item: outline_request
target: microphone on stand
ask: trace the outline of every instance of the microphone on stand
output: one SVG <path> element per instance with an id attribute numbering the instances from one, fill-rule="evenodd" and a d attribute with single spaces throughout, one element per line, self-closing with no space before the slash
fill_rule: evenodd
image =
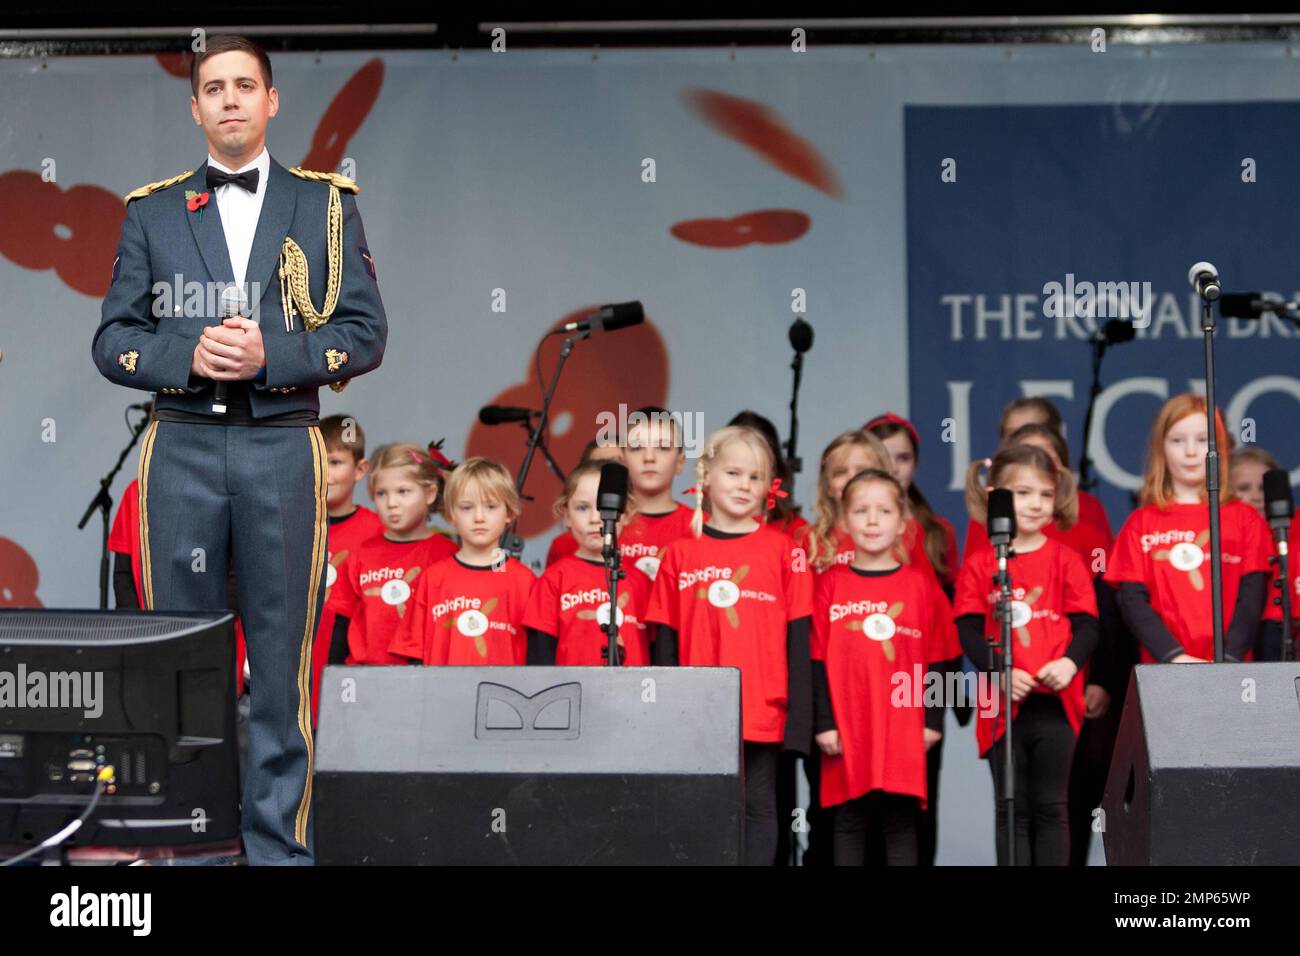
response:
<path id="1" fill-rule="evenodd" d="M 244 295 L 241 287 L 234 285 L 228 285 L 222 289 L 220 296 L 220 319 L 224 321 L 228 318 L 238 317 L 244 309 Z M 211 409 L 214 414 L 226 414 L 227 410 L 228 381 L 218 380 L 215 385 Z"/>
<path id="2" fill-rule="evenodd" d="M 798 395 L 801 383 L 804 355 L 811 350 L 814 339 L 814 329 L 804 318 L 800 317 L 793 322 L 788 331 L 788 340 L 795 353 L 791 368 L 794 374 L 790 409 L 791 415 L 789 432 L 784 451 L 791 478 L 791 487 L 788 491 L 793 492 L 794 477 L 802 471 L 802 462 L 797 453 L 797 444 L 799 427 L 798 414 Z"/>
<path id="3" fill-rule="evenodd" d="M 617 640 L 618 632 L 618 608 L 617 585 L 623 574 L 620 567 L 620 556 L 617 540 L 617 523 L 626 508 L 628 498 L 629 472 L 626 466 L 617 462 L 606 462 L 601 468 L 596 501 L 596 505 L 602 521 L 602 556 L 604 561 L 609 602 L 609 616 L 603 626 L 607 636 L 606 658 L 609 665 L 616 666 L 620 664 Z"/>
<path id="4" fill-rule="evenodd" d="M 1285 301 L 1280 297 L 1273 294 L 1253 291 L 1242 293 L 1222 293 L 1219 302 L 1220 314 L 1226 317 L 1245 319 L 1257 319 L 1266 314 L 1280 315 L 1284 313 L 1300 310 L 1300 303 Z"/>
<path id="5" fill-rule="evenodd" d="M 559 331 L 566 333 L 578 331 L 600 331 L 611 332 L 644 322 L 644 311 L 641 301 L 629 302 L 604 305 L 595 313 L 579 321 L 567 323 Z"/>
<path id="6" fill-rule="evenodd" d="M 1016 523 L 1013 492 L 1004 488 L 994 488 L 988 494 L 987 532 L 998 559 L 994 583 L 998 590 L 997 607 L 1003 695 L 1001 706 L 1004 723 L 1004 754 L 1001 795 L 1005 808 L 1007 850 L 1006 859 L 1009 866 L 1016 866 L 1014 763 L 1012 741 L 1012 725 L 1011 680 L 1013 668 L 1011 631 L 1012 627 L 1012 590 L 1007 564 L 1010 545 L 1016 533 Z"/>
<path id="7" fill-rule="evenodd" d="M 1289 662 L 1294 660 L 1294 649 L 1291 618 L 1292 574 L 1289 563 L 1288 530 L 1294 515 L 1294 504 L 1289 474 L 1286 470 L 1279 468 L 1266 471 L 1263 477 L 1263 485 L 1265 501 L 1265 515 L 1276 543 L 1277 554 L 1269 560 L 1277 564 L 1280 572 L 1276 585 L 1280 590 L 1277 601 L 1282 611 L 1282 633 L 1281 660 Z"/>
<path id="8" fill-rule="evenodd" d="M 1190 269 L 1188 276 L 1189 283 L 1201 298 L 1208 302 L 1219 298 L 1222 290 L 1219 281 L 1219 274 L 1217 268 L 1209 262 L 1203 261 L 1195 263 Z"/>
<path id="9" fill-rule="evenodd" d="M 491 426 L 521 422 L 527 422 L 542 413 L 522 407 L 489 405 L 481 408 L 478 414 L 479 421 L 483 424 Z"/>
<path id="10" fill-rule="evenodd" d="M 1288 530 L 1294 514 L 1294 504 L 1289 474 L 1285 469 L 1277 468 L 1266 471 L 1263 476 L 1263 487 L 1265 502 L 1265 515 L 1281 553 L 1286 553 Z"/>
<path id="11" fill-rule="evenodd" d="M 597 508 L 602 520 L 603 549 L 607 560 L 614 545 L 617 523 L 626 508 L 629 483 L 629 472 L 626 466 L 617 462 L 608 462 L 602 465 L 597 493 Z"/>

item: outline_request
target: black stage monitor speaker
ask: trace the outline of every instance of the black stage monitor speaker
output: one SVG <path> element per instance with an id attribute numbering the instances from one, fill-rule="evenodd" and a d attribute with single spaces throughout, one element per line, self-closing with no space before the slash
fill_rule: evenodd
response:
<path id="1" fill-rule="evenodd" d="M 315 851 L 320 864 L 737 864 L 741 854 L 742 808 L 740 671 L 728 668 L 483 667 L 329 667 L 323 673 L 315 771 Z"/>
<path id="2" fill-rule="evenodd" d="M 54 834 L 80 815 L 95 789 L 99 768 L 112 765 L 117 775 L 84 825 L 65 842 L 65 847 L 155 847 L 228 843 L 239 838 L 238 752 L 235 730 L 234 616 L 228 611 L 174 612 L 0 609 L 0 844 L 25 848 Z"/>
<path id="3" fill-rule="evenodd" d="M 1133 671 L 1103 800 L 1105 854 L 1110 865 L 1300 865 L 1300 663 L 1252 663 L 1248 664 L 1167 664 L 1138 666 Z"/>

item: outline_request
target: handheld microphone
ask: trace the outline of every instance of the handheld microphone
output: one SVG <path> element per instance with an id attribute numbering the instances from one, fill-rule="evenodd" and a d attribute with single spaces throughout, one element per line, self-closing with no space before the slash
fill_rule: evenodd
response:
<path id="1" fill-rule="evenodd" d="M 802 318 L 797 318 L 788 330 L 788 339 L 795 352 L 801 354 L 808 352 L 812 347 L 814 339 L 814 331 L 812 326 Z"/>
<path id="2" fill-rule="evenodd" d="M 239 316 L 243 310 L 244 296 L 241 287 L 234 285 L 228 285 L 222 289 L 220 296 L 220 320 Z M 214 414 L 225 414 L 227 410 L 227 403 L 228 383 L 224 380 L 218 380 L 215 385 L 211 409 Z"/>
<path id="3" fill-rule="evenodd" d="M 1221 294 L 1221 288 L 1217 268 L 1209 262 L 1202 261 L 1194 264 L 1189 271 L 1188 278 L 1189 283 L 1201 298 L 1207 301 L 1215 301 Z"/>
<path id="4" fill-rule="evenodd" d="M 524 407 L 488 405 L 481 408 L 478 414 L 479 422 L 489 426 L 519 422 L 527 422 L 541 413 Z"/>
<path id="5" fill-rule="evenodd" d="M 626 508 L 629 483 L 629 472 L 626 466 L 617 462 L 606 462 L 601 468 L 597 493 L 596 506 L 602 520 L 602 533 L 604 541 L 604 549 L 607 556 L 613 551 L 616 525 Z"/>
<path id="6" fill-rule="evenodd" d="M 1245 319 L 1258 319 L 1267 314 L 1279 315 L 1300 310 L 1300 303 L 1283 301 L 1278 295 L 1254 291 L 1243 293 L 1223 293 L 1219 301 L 1220 314 L 1225 317 Z"/>
<path id="7" fill-rule="evenodd" d="M 1289 475 L 1286 470 L 1278 468 L 1266 471 L 1263 476 L 1263 488 L 1265 500 L 1265 515 L 1279 548 L 1279 553 L 1286 553 L 1288 530 L 1294 515 L 1294 504 Z"/>
<path id="8" fill-rule="evenodd" d="M 604 305 L 595 313 L 579 321 L 567 323 L 559 330 L 565 333 L 579 331 L 601 331 L 610 332 L 644 322 L 644 311 L 641 301 L 628 302 Z"/>

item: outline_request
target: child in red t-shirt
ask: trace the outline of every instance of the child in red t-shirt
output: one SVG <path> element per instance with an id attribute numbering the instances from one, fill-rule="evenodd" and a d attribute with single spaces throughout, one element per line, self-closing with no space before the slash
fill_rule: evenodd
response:
<path id="1" fill-rule="evenodd" d="M 1073 754 L 1084 711 L 1082 670 L 1098 641 L 1097 607 L 1089 570 L 1075 551 L 1045 536 L 1044 529 L 1053 520 L 1068 528 L 1076 514 L 1073 477 L 1039 447 L 1022 444 L 1001 449 L 990 462 L 988 488 L 1006 488 L 1014 495 L 1016 531 L 1008 564 L 1012 591 L 1012 670 L 1010 691 L 1013 726 L 1017 863 L 1024 865 L 1067 865 L 1069 860 L 1068 783 Z M 959 573 L 954 608 L 961 644 L 984 678 L 1001 668 L 1001 657 L 989 645 L 1000 640 L 1001 624 L 997 614 L 996 560 L 993 548 L 970 555 Z M 981 755 L 990 757 L 997 801 L 999 862 L 1005 859 L 1005 806 L 1001 794 L 1005 753 L 1005 706 L 998 686 L 996 714 L 977 714 L 977 738 Z M 987 490 L 979 482 L 981 462 L 975 462 L 967 478 L 967 507 L 977 521 L 987 520 Z"/>
<path id="2" fill-rule="evenodd" d="M 935 576 L 904 562 L 901 535 L 906 504 L 902 486 L 885 470 L 871 469 L 857 472 L 844 487 L 841 510 L 855 549 L 851 564 L 833 564 L 817 581 L 813 620 L 812 657 L 816 742 L 821 751 L 820 803 L 834 808 L 833 851 L 835 865 L 865 865 L 868 844 L 881 843 L 889 865 L 918 865 L 921 812 L 928 799 L 926 753 L 942 736 L 942 706 L 920 707 L 929 670 L 941 678 L 944 664 L 960 654 L 949 603 Z"/>
<path id="3" fill-rule="evenodd" d="M 526 639 L 522 619 L 535 578 L 527 567 L 505 556 L 499 545 L 504 530 L 520 514 L 520 501 L 511 476 L 501 464 L 478 456 L 458 464 L 446 482 L 444 512 L 462 542 L 455 554 L 431 567 L 415 585 L 411 614 L 405 615 L 388 647 L 390 653 L 414 663 L 433 665 L 519 665 L 525 663 Z"/>
<path id="4" fill-rule="evenodd" d="M 576 552 L 552 564 L 533 586 L 523 620 L 528 636 L 527 664 L 599 666 L 607 662 L 608 639 L 603 627 L 609 622 L 610 602 L 602 553 L 602 521 L 596 503 L 601 471 L 606 463 L 588 461 L 569 474 L 553 509 L 569 528 L 577 546 Z M 650 580 L 634 567 L 625 569 L 625 576 L 619 583 L 616 616 L 621 663 L 628 666 L 646 666 L 649 662 L 649 644 L 644 613 L 649 594 Z"/>
<path id="5" fill-rule="evenodd" d="M 1187 393 L 1167 400 L 1154 421 L 1138 510 L 1133 512 L 1120 531 L 1104 578 L 1119 589 L 1118 600 L 1123 617 L 1140 642 L 1143 662 L 1193 663 L 1214 660 L 1208 505 L 1206 498 L 1206 449 L 1208 445 L 1207 405 L 1203 396 Z M 1271 542 L 1268 526 L 1250 506 L 1233 498 L 1226 481 L 1220 487 L 1223 619 L 1225 659 L 1249 660 L 1265 607 L 1271 575 L 1269 561 Z M 1216 409 L 1216 436 L 1220 449 L 1227 449 L 1226 430 Z"/>
<path id="6" fill-rule="evenodd" d="M 805 549 L 811 570 L 818 576 L 837 565 L 850 563 L 855 556 L 856 547 L 842 514 L 841 501 L 844 488 L 852 477 L 867 469 L 873 469 L 892 474 L 893 468 L 889 453 L 880 439 L 862 430 L 841 433 L 828 444 L 821 455 L 817 486 L 814 500 L 815 522 L 796 533 L 795 540 Z"/>
<path id="7" fill-rule="evenodd" d="M 329 600 L 340 569 L 351 554 L 363 543 L 382 534 L 386 527 L 374 511 L 353 501 L 355 486 L 369 473 L 370 463 L 365 456 L 365 435 L 359 423 L 351 416 L 335 415 L 321 419 L 320 430 L 327 450 L 327 509 L 329 522 L 324 603 L 312 653 L 312 711 L 314 724 L 318 715 L 321 672 L 328 661 L 334 626 L 334 612 Z"/>
<path id="8" fill-rule="evenodd" d="M 597 438 L 588 443 L 579 459 L 578 467 L 590 461 L 600 462 L 611 461 L 624 461 L 624 450 L 618 443 Z M 550 567 L 553 563 L 563 557 L 573 554 L 576 549 L 576 543 L 572 535 L 566 530 L 555 536 L 549 546 L 545 563 L 545 567 Z"/>
<path id="9" fill-rule="evenodd" d="M 329 662 L 376 665 L 406 663 L 404 658 L 388 653 L 389 644 L 400 623 L 411 609 L 413 586 L 424 572 L 457 549 L 450 539 L 427 524 L 439 497 L 440 465 L 427 451 L 410 444 L 392 444 L 377 450 L 368 490 L 386 530 L 358 546 L 346 559 L 330 593 L 330 609 L 336 615 Z"/>
<path id="10" fill-rule="evenodd" d="M 637 511 L 618 535 L 623 564 L 635 566 L 652 582 L 656 576 L 663 551 L 673 540 L 691 535 L 692 508 L 675 500 L 672 493 L 674 479 L 682 472 L 685 461 L 681 424 L 673 414 L 660 407 L 647 406 L 636 410 L 629 418 L 624 461 L 628 468 L 632 494 L 637 501 Z"/>
<path id="11" fill-rule="evenodd" d="M 776 816 L 776 775 L 781 748 L 806 755 L 811 741 L 811 688 L 809 642 L 813 584 L 801 552 L 787 535 L 763 523 L 772 493 L 772 459 L 764 439 L 751 428 L 730 426 L 711 436 L 696 466 L 697 509 L 693 517 L 693 536 L 672 542 L 664 552 L 645 618 L 660 627 L 654 645 L 654 663 L 664 665 L 739 667 L 741 678 L 746 817 L 745 862 L 754 865 L 774 864 L 779 826 Z M 707 524 L 702 506 L 706 498 L 710 506 Z"/>
<path id="12" fill-rule="evenodd" d="M 863 427 L 864 431 L 880 439 L 889 453 L 892 466 L 892 473 L 906 492 L 906 511 L 902 540 L 913 562 L 918 564 L 923 558 L 930 564 L 946 593 L 951 596 L 959 566 L 955 529 L 945 518 L 935 512 L 913 480 L 919 461 L 919 433 L 909 420 L 892 412 L 887 412 L 868 421 Z"/>

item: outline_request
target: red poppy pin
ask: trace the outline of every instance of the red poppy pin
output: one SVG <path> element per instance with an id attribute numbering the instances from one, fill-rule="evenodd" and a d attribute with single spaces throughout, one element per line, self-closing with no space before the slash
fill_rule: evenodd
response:
<path id="1" fill-rule="evenodd" d="M 203 207 L 208 203 L 210 196 L 209 192 L 198 193 L 192 190 L 186 190 L 185 195 L 187 202 L 187 209 L 191 212 L 197 211 L 199 222 L 202 218 Z"/>

